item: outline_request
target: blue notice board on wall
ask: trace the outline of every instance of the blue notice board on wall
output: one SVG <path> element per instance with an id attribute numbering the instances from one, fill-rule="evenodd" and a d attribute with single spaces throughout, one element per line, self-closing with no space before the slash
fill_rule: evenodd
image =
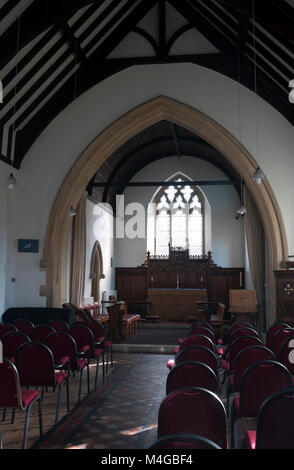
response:
<path id="1" fill-rule="evenodd" d="M 18 242 L 18 251 L 21 252 L 34 253 L 38 253 L 39 249 L 39 240 L 19 239 Z"/>

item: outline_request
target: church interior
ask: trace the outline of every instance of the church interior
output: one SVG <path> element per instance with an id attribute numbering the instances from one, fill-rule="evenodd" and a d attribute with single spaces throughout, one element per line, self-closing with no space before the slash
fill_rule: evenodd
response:
<path id="1" fill-rule="evenodd" d="M 259 449 L 293 449 L 294 397 L 294 152 L 294 0 L 12 0 L 1 0 L 0 5 L 0 450 L 91 450 L 106 452 L 118 450 L 153 452 L 156 448 L 165 451 L 225 450 L 246 449 L 252 455 Z"/>

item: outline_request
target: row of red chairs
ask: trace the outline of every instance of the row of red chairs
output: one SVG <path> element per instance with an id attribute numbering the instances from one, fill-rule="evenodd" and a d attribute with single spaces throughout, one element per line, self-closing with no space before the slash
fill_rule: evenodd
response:
<path id="1" fill-rule="evenodd" d="M 4 361 L 0 366 L 0 382 L 8 385 L 0 388 L 0 407 L 4 408 L 3 415 L 4 420 L 6 408 L 13 408 L 12 423 L 14 419 L 15 408 L 26 411 L 25 427 L 23 441 L 23 448 L 25 448 L 27 436 L 30 406 L 39 399 L 40 437 L 42 433 L 41 402 L 43 398 L 44 389 L 50 386 L 58 390 L 55 425 L 58 421 L 61 388 L 65 383 L 67 388 L 67 411 L 69 411 L 69 385 L 68 381 L 70 373 L 80 372 L 78 402 L 80 401 L 83 369 L 87 368 L 87 382 L 89 394 L 89 365 L 92 358 L 96 360 L 95 388 L 97 384 L 99 361 L 102 357 L 103 375 L 103 381 L 105 377 L 105 363 L 104 354 L 107 353 L 107 369 L 108 367 L 108 353 L 111 353 L 111 364 L 113 363 L 112 346 L 111 342 L 106 340 L 103 327 L 96 321 L 89 321 L 68 326 L 63 324 L 64 331 L 57 331 L 50 325 L 33 325 L 25 319 L 19 319 L 12 324 L 0 324 L 0 336 L 3 346 Z M 36 389 L 34 392 L 21 389 L 25 386 L 43 387 L 40 394 Z M 21 331 L 17 330 L 16 326 L 31 335 L 29 336 Z M 57 327 L 56 321 L 50 323 Z"/>
<path id="2" fill-rule="evenodd" d="M 178 449 L 182 448 L 209 449 L 223 449 L 228 448 L 227 437 L 227 420 L 225 407 L 220 397 L 221 390 L 220 381 L 221 366 L 220 362 L 221 352 L 212 327 L 208 323 L 200 321 L 190 326 L 185 337 L 179 339 L 179 345 L 174 349 L 175 359 L 169 360 L 167 365 L 170 370 L 166 382 L 166 396 L 160 406 L 158 416 L 158 438 L 149 448 L 169 448 Z"/>
<path id="3" fill-rule="evenodd" d="M 289 426 L 294 410 L 294 400 L 291 373 L 284 364 L 278 361 L 275 353 L 280 349 L 285 349 L 293 337 L 293 329 L 288 325 L 275 323 L 267 332 L 266 346 L 262 343 L 261 339 L 250 323 L 242 322 L 233 326 L 231 330 L 228 343 L 224 348 L 225 356 L 221 361 L 221 367 L 226 371 L 227 385 L 227 396 L 231 413 L 229 413 L 233 438 L 232 445 L 238 447 L 238 421 L 244 417 L 258 417 L 257 433 L 253 431 L 245 431 L 244 446 L 252 448 L 286 448 L 290 445 L 293 449 L 293 442 L 281 432 L 277 433 L 272 421 L 277 419 L 275 414 L 270 410 L 281 410 L 280 419 L 277 427 L 282 426 L 286 413 L 286 420 L 290 437 L 291 433 Z M 209 355 L 206 349 L 210 349 L 210 357 L 214 356 L 214 367 L 217 363 L 216 350 L 217 344 L 210 345 L 209 341 L 213 342 L 213 336 L 203 329 L 201 333 L 207 334 L 205 347 L 203 338 L 194 334 L 196 327 L 199 334 L 199 327 L 208 329 L 208 325 L 198 323 L 189 329 L 185 338 L 181 339 L 179 346 L 175 351 L 177 359 L 168 365 L 172 367 L 169 373 L 167 383 L 167 393 L 173 390 L 164 400 L 169 401 L 177 390 L 180 397 L 179 401 L 186 399 L 185 395 L 192 397 L 195 393 L 198 399 L 207 392 L 213 393 L 215 406 L 218 398 L 216 386 L 212 371 L 205 360 Z M 177 426 L 172 419 L 168 426 L 168 434 L 181 432 L 191 434 L 195 433 L 199 434 L 199 422 L 190 425 Z M 174 416 L 180 416 L 175 421 L 181 420 L 181 416 L 195 415 L 193 407 L 189 408 L 184 411 L 188 403 L 182 403 L 178 410 L 173 412 Z M 211 421 L 210 428 L 203 429 L 202 420 L 199 420 L 202 427 L 202 437 L 212 438 L 217 421 Z M 192 437 L 186 436 L 187 440 L 182 442 L 179 435 L 174 437 L 176 447 L 181 441 L 183 446 L 191 444 Z M 153 445 L 166 445 L 164 437 L 159 435 L 160 444 Z M 211 439 L 218 445 L 223 446 L 220 441 L 221 434 L 218 434 L 218 440 Z M 206 392 L 193 390 L 195 385 L 199 388 L 204 387 Z M 207 443 L 202 443 L 198 440 L 194 445 L 204 447 Z M 159 430 L 162 416 L 159 412 Z M 189 346 L 181 349 L 189 340 Z M 232 392 L 240 394 L 232 398 Z M 209 416 L 210 410 L 206 410 L 205 416 Z M 173 408 L 169 404 L 168 413 Z M 272 426 L 264 426 L 265 421 Z M 285 411 L 287 403 L 289 414 Z M 168 445 L 172 445 L 170 439 Z M 200 357 L 204 364 L 199 361 Z M 200 341 L 202 345 L 196 344 Z M 191 397 L 191 402 L 195 405 Z"/>
<path id="4" fill-rule="evenodd" d="M 228 366 L 227 395 L 232 438 L 232 444 L 238 448 L 238 423 L 243 418 L 257 418 L 257 431 L 245 431 L 243 442 L 244 447 L 253 449 L 258 448 L 293 448 L 293 440 L 288 437 L 286 430 L 290 431 L 290 417 L 294 413 L 293 388 L 293 382 L 290 370 L 280 361 L 279 348 L 273 348 L 273 338 L 278 336 L 278 331 L 283 329 L 284 325 L 277 322 L 266 332 L 266 344 L 262 343 L 257 333 L 251 325 L 244 323 L 235 326 L 231 332 L 228 347 Z M 237 343 L 243 347 L 234 355 L 230 349 Z M 238 332 L 239 336 L 238 343 L 234 337 L 234 332 Z M 288 342 L 290 332 L 283 338 Z M 285 403 L 286 403 L 289 411 L 285 413 Z M 282 340 L 280 346 L 284 345 Z"/>

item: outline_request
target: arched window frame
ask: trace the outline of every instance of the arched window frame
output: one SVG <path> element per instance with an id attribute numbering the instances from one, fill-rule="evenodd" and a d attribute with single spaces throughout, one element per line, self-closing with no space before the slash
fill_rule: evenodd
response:
<path id="1" fill-rule="evenodd" d="M 203 257 L 205 253 L 205 205 L 204 196 L 199 187 L 195 185 L 191 185 L 191 179 L 181 173 L 177 173 L 168 179 L 166 185 L 158 189 L 152 200 L 155 207 L 154 218 L 154 252 L 155 256 L 162 256 L 162 253 L 158 253 L 157 239 L 158 209 L 158 204 L 160 204 L 162 196 L 166 196 L 166 192 L 169 182 L 175 182 L 179 180 L 187 182 L 187 186 L 190 186 L 192 191 L 190 198 L 187 202 L 187 204 L 191 204 L 192 197 L 197 196 L 200 204 L 201 204 L 202 232 L 202 242 L 201 253 L 197 253 L 196 256 Z M 186 216 L 185 220 L 186 226 L 186 248 L 189 248 L 190 256 L 195 254 L 191 252 L 189 244 L 189 229 L 190 215 L 192 211 L 192 207 L 186 207 L 185 210 Z M 173 218 L 172 216 L 176 209 L 169 209 L 167 212 L 170 218 L 169 227 L 169 240 L 173 248 L 178 248 L 172 237 L 173 229 Z M 172 202 L 180 195 L 184 186 L 174 189 L 178 189 Z M 166 251 L 166 256 L 168 253 L 168 245 Z M 171 207 L 171 201 L 167 201 Z"/>

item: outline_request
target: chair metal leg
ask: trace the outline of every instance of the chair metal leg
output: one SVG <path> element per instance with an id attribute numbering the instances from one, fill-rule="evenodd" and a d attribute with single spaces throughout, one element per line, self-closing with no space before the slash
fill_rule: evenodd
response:
<path id="1" fill-rule="evenodd" d="M 14 407 L 12 410 L 11 420 L 11 424 L 15 423 L 14 422 L 15 416 L 15 411 L 16 411 Z"/>
<path id="2" fill-rule="evenodd" d="M 236 419 L 234 425 L 234 445 L 235 449 L 238 449 L 239 447 L 238 430 L 238 419 Z"/>
<path id="3" fill-rule="evenodd" d="M 67 377 L 66 382 L 66 388 L 67 404 L 67 411 L 68 413 L 70 409 L 69 404 L 69 381 Z"/>
<path id="4" fill-rule="evenodd" d="M 43 434 L 43 429 L 42 412 L 42 401 L 40 397 L 39 402 L 39 424 L 40 434 L 40 438 L 42 438 Z"/>
<path id="5" fill-rule="evenodd" d="M 87 364 L 87 388 L 89 394 L 90 391 L 90 377 L 89 364 Z"/>
<path id="6" fill-rule="evenodd" d="M 80 374 L 79 388 L 78 395 L 78 403 L 80 402 L 81 392 L 82 381 L 83 369 L 81 369 Z"/>
<path id="7" fill-rule="evenodd" d="M 60 403 L 60 398 L 62 386 L 64 384 L 60 384 L 58 388 L 58 394 L 56 410 L 55 424 L 57 424 L 58 420 L 59 409 Z"/>
<path id="8" fill-rule="evenodd" d="M 95 387 L 97 386 L 98 376 L 99 362 L 99 358 L 98 358 L 96 363 L 96 367 L 95 380 Z"/>
<path id="9" fill-rule="evenodd" d="M 26 449 L 27 440 L 28 426 L 29 422 L 30 406 L 32 405 L 29 405 L 26 410 L 25 415 L 25 421 L 24 430 L 23 441 L 22 448 L 25 449 Z"/>

